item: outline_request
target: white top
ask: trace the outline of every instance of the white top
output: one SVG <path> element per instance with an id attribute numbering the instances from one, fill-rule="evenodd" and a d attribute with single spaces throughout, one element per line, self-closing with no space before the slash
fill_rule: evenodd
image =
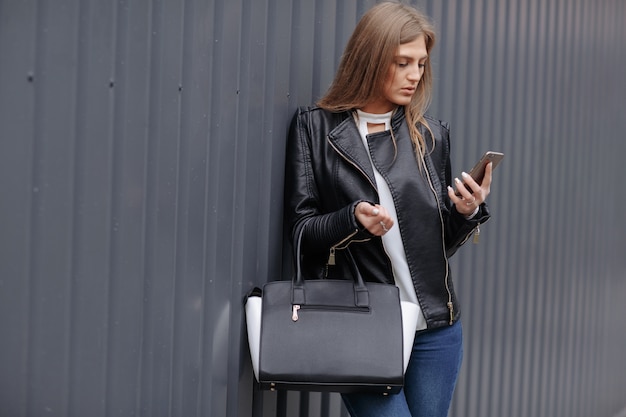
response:
<path id="1" fill-rule="evenodd" d="M 417 305 L 419 310 L 416 330 L 421 330 L 426 329 L 427 325 L 422 311 L 419 305 L 415 289 L 407 262 L 406 255 L 399 228 L 395 206 L 391 192 L 387 183 L 372 163 L 380 200 L 380 205 L 384 207 L 394 222 L 394 226 L 386 233 L 382 237 L 383 246 L 392 263 L 392 267 L 395 281 L 399 291 L 401 301 L 408 301 Z M 357 122 L 359 131 L 371 162 L 372 162 L 367 139 L 368 132 L 368 124 L 384 124 L 385 130 L 389 130 L 392 112 L 381 114 L 375 114 L 367 113 L 357 110 Z"/>

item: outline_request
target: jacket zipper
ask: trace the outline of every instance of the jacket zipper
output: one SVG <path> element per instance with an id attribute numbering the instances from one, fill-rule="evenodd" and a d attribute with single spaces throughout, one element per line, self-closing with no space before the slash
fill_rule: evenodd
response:
<path id="1" fill-rule="evenodd" d="M 346 237 L 336 244 L 332 246 L 329 250 L 329 256 L 326 265 L 325 276 L 328 276 L 328 272 L 329 266 L 332 266 L 336 264 L 335 255 L 336 250 L 344 248 L 348 246 L 340 247 L 358 233 L 358 229 L 356 229 Z"/>
<path id="2" fill-rule="evenodd" d="M 472 229 L 466 236 L 462 241 L 460 244 L 461 245 L 465 244 L 473 234 L 473 239 L 472 243 L 474 244 L 478 244 L 479 243 L 480 233 L 481 233 L 480 228 L 480 223 L 478 223 L 475 228 Z"/>
<path id="3" fill-rule="evenodd" d="M 480 231 L 480 223 L 478 223 L 475 229 L 473 240 L 473 244 L 477 244 L 479 243 Z"/>
<path id="4" fill-rule="evenodd" d="M 327 264 L 330 265 L 335 265 L 335 253 L 336 249 L 342 249 L 346 247 L 339 247 L 341 246 L 346 242 L 349 240 L 358 233 L 358 229 L 356 229 L 346 237 L 336 244 L 331 247 L 330 249 L 329 258 Z"/>
<path id="5" fill-rule="evenodd" d="M 420 154 L 421 159 L 424 165 L 424 170 L 428 180 L 429 185 L 437 203 L 438 210 L 441 228 L 442 248 L 445 265 L 445 274 L 444 281 L 448 300 L 446 304 L 449 311 L 449 324 L 450 326 L 454 324 L 454 306 L 452 298 L 452 293 L 450 289 L 449 281 L 450 277 L 449 272 L 449 261 L 446 253 L 445 242 L 445 231 L 444 233 L 445 226 L 441 209 L 441 203 L 437 192 L 433 184 L 424 156 Z"/>
<path id="6" fill-rule="evenodd" d="M 368 175 L 355 163 L 348 158 L 336 147 L 327 135 L 327 139 L 332 148 L 346 161 L 354 167 L 365 177 L 375 190 L 377 190 L 377 188 Z"/>
<path id="7" fill-rule="evenodd" d="M 325 274 L 328 275 L 328 267 L 336 264 L 335 253 L 337 249 L 343 249 L 339 246 L 341 246 L 350 239 L 358 233 L 358 229 L 354 231 L 344 239 L 330 248 L 328 261 L 327 261 Z M 327 136 L 327 139 L 332 148 L 347 162 L 360 172 L 367 180 L 374 189 L 377 190 L 376 186 L 371 180 L 369 176 L 357 164 L 352 161 L 335 146 L 331 140 L 329 136 Z"/>

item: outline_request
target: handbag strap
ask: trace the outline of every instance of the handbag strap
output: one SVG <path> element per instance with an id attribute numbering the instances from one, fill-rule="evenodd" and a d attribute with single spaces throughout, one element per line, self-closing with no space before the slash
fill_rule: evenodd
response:
<path id="1" fill-rule="evenodd" d="M 295 250 L 294 254 L 296 271 L 292 278 L 292 305 L 306 305 L 306 281 L 303 276 L 301 266 L 301 242 L 304 230 L 309 221 L 301 226 L 295 244 Z M 346 256 L 349 262 L 349 266 L 352 274 L 355 297 L 355 306 L 360 307 L 369 307 L 369 292 L 362 276 L 359 271 L 353 256 L 348 248 L 345 248 Z"/>

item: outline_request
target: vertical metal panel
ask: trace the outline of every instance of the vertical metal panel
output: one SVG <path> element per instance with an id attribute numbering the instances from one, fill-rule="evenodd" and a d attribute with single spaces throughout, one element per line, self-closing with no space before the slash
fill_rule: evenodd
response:
<path id="1" fill-rule="evenodd" d="M 6 197 L 0 199 L 0 216 L 2 220 L 2 241 L 0 253 L 0 327 L 3 341 L 15 341 L 11 343 L 2 343 L 0 375 L 12 375 L 12 378 L 0 377 L 1 406 L 3 414 L 24 415 L 28 388 L 24 372 L 28 359 L 29 301 L 29 279 L 31 267 L 31 253 L 29 249 L 31 232 L 29 206 L 34 193 L 32 189 L 34 133 L 32 120 L 34 109 L 34 93 L 32 85 L 36 38 L 35 8 L 31 2 L 21 2 L 8 10 L 6 2 L 0 2 L 0 122 L 3 127 L 0 139 L 0 162 L 1 194 Z M 19 48 L 8 42 L 8 34 L 23 32 Z M 11 114 L 14 123 L 7 123 L 7 109 L 9 105 L 15 110 Z M 23 95 L 22 100 L 8 101 L 7 97 L 17 97 Z M 20 178 L 20 181 L 7 181 L 6 178 Z M 15 64 L 10 67 L 4 63 L 8 61 Z"/>
<path id="2" fill-rule="evenodd" d="M 502 148 L 508 155 L 497 176 L 491 203 L 496 217 L 484 227 L 482 247 L 464 249 L 455 261 L 455 270 L 465 307 L 466 357 L 453 412 L 461 415 L 610 415 L 620 410 L 620 400 L 615 396 L 613 406 L 597 399 L 605 396 L 599 386 L 584 383 L 593 380 L 609 389 L 594 351 L 602 349 L 596 341 L 614 337 L 598 331 L 607 318 L 602 307 L 607 301 L 598 289 L 610 284 L 613 278 L 600 272 L 607 259 L 606 239 L 619 240 L 611 220 L 602 233 L 597 231 L 605 206 L 603 181 L 610 181 L 610 175 L 595 177 L 585 166 L 618 166 L 609 150 L 621 147 L 615 143 L 603 145 L 595 139 L 599 133 L 598 119 L 617 114 L 620 105 L 603 103 L 597 92 L 603 82 L 597 79 L 598 65 L 605 74 L 623 52 L 601 53 L 597 48 L 605 42 L 594 30 L 608 30 L 603 21 L 594 19 L 594 13 L 608 13 L 615 18 L 623 10 L 621 5 L 604 3 L 602 7 L 586 2 L 518 2 L 506 4 L 494 2 L 484 4 L 485 10 L 496 6 L 496 14 L 506 22 L 496 36 L 502 43 L 476 54 L 480 60 L 501 59 L 495 79 L 491 73 L 487 80 L 495 80 L 499 104 L 491 108 L 488 96 L 480 96 L 480 89 L 473 97 L 493 120 L 494 133 L 487 120 L 476 133 L 470 120 L 452 124 L 456 137 L 482 148 L 468 150 L 466 156 L 455 153 L 462 166 L 467 165 L 486 147 Z M 471 82 L 470 60 L 457 75 Z M 608 77 L 618 90 L 623 92 L 623 83 L 617 82 L 617 71 Z M 471 23 L 470 27 L 486 27 L 488 20 Z M 436 107 L 443 112 L 455 107 L 450 103 Z M 472 32 L 470 43 L 477 44 L 477 33 Z M 463 103 L 462 88 L 454 98 Z M 612 125 L 620 131 L 623 122 Z"/>
<path id="3" fill-rule="evenodd" d="M 357 20 L 375 0 L 337 1 L 241 0 L 41 1 L 0 0 L 0 397 L 0 416 L 347 416 L 337 394 L 261 393 L 254 389 L 246 344 L 243 296 L 251 287 L 289 274 L 289 256 L 283 256 L 282 195 L 285 134 L 295 106 L 313 103 L 330 84 L 343 48 Z M 621 300 L 626 296 L 624 189 L 620 173 L 624 145 L 626 89 L 621 70 L 626 66 L 626 4 L 617 0 L 421 1 L 417 3 L 432 16 L 440 36 L 433 58 L 436 78 L 432 115 L 452 122 L 454 170 L 467 169 L 487 148 L 503 150 L 507 157 L 497 171 L 490 203 L 494 216 L 482 229 L 481 244 L 464 247 L 452 261 L 455 280 L 463 308 L 466 353 L 451 416 L 615 416 L 624 409 L 626 310 Z"/>

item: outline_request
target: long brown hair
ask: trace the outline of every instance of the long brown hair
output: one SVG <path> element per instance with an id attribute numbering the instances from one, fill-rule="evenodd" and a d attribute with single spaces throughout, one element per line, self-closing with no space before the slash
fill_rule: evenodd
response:
<path id="1" fill-rule="evenodd" d="M 393 63 L 398 46 L 413 41 L 420 36 L 424 37 L 428 54 L 435 44 L 435 30 L 427 16 L 420 11 L 410 6 L 396 2 L 387 1 L 372 7 L 360 20 L 350 38 L 342 56 L 341 61 L 333 82 L 324 97 L 319 100 L 318 105 L 330 111 L 338 112 L 362 108 L 374 97 L 382 95 L 389 67 Z M 418 156 L 426 152 L 425 141 L 418 128 L 418 123 L 430 130 L 424 116 L 426 110 L 430 103 L 432 95 L 432 70 L 429 58 L 427 59 L 422 77 L 409 105 L 405 106 L 405 115 Z"/>

